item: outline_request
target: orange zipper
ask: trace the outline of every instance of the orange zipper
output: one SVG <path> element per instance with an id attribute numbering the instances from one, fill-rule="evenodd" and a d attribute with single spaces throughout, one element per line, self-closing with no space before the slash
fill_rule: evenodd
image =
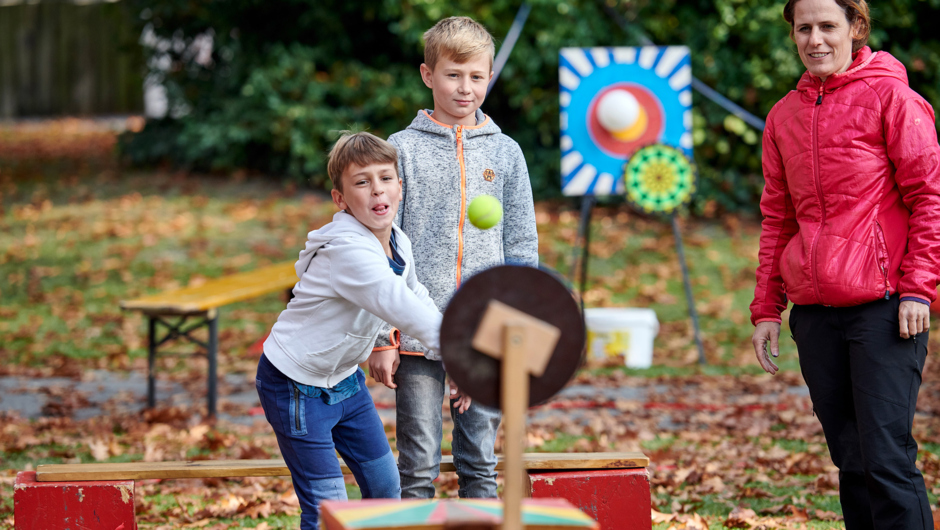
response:
<path id="1" fill-rule="evenodd" d="M 456 144 L 457 158 L 460 169 L 460 188 L 461 194 L 458 230 L 458 251 L 457 260 L 456 283 L 458 289 L 461 284 L 461 275 L 463 247 L 463 229 L 465 216 L 466 202 L 466 171 L 463 154 L 462 132 L 463 128 L 461 125 L 456 125 Z"/>

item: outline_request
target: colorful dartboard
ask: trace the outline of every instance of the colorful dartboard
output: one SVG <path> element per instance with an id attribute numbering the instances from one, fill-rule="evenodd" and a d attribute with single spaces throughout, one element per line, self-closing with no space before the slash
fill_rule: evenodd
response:
<path id="1" fill-rule="evenodd" d="M 671 146 L 657 144 L 642 148 L 634 153 L 625 166 L 623 179 L 627 200 L 636 208 L 647 213 L 671 214 L 677 209 L 689 202 L 696 189 L 696 175 L 695 166 L 683 152 Z"/>
<path id="2" fill-rule="evenodd" d="M 562 192 L 569 196 L 623 194 L 625 190 L 620 176 L 624 165 L 639 148 L 655 143 L 670 145 L 682 150 L 688 156 L 692 156 L 691 69 L 689 49 L 683 46 L 644 47 L 586 48 L 563 48 L 560 52 L 559 81 L 560 85 L 561 161 Z"/>

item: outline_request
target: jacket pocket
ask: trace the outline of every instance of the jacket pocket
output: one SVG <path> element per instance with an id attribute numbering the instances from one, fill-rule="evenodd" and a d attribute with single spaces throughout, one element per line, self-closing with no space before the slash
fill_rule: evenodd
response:
<path id="1" fill-rule="evenodd" d="M 889 266 L 889 255 L 887 250 L 887 246 L 882 227 L 876 218 L 874 225 L 876 257 L 880 268 L 885 290 L 886 299 L 890 291 L 890 284 L 887 271 Z"/>
<path id="2" fill-rule="evenodd" d="M 335 372 L 342 372 L 359 364 L 367 360 L 371 353 L 374 345 L 375 337 L 366 337 L 347 334 L 346 347 L 343 351 L 337 366 Z"/>
<path id="3" fill-rule="evenodd" d="M 308 353 L 306 364 L 308 369 L 319 375 L 328 376 L 347 369 L 360 361 L 350 362 L 350 355 L 354 355 L 356 359 L 365 360 L 370 352 L 375 337 L 365 337 L 346 333 L 343 339 L 337 344 L 327 349 Z"/>
<path id="4" fill-rule="evenodd" d="M 801 287 L 805 288 L 807 284 L 811 284 L 812 278 L 807 271 L 809 268 L 803 252 L 803 241 L 802 234 L 798 232 L 787 243 L 779 258 L 777 265 L 783 285 L 784 292 L 791 296 L 792 294 L 789 288 L 799 289 Z"/>

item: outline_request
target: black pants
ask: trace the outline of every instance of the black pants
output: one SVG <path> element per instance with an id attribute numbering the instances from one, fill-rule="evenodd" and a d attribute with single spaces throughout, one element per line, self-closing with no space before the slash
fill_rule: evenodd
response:
<path id="1" fill-rule="evenodd" d="M 822 425 L 833 462 L 840 470 L 840 497 L 847 530 L 875 529 L 926 530 L 934 528 L 923 477 L 915 466 L 917 446 L 911 432 L 918 392 L 927 351 L 928 332 L 906 340 L 899 336 L 899 297 L 888 298 L 854 307 L 838 308 L 811 305 L 794 307 L 791 312 L 790 327 L 798 348 L 801 370 L 809 389 L 814 409 Z"/>

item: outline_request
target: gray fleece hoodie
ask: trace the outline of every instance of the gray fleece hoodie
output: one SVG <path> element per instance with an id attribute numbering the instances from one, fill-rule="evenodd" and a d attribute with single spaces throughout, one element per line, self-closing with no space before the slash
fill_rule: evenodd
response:
<path id="1" fill-rule="evenodd" d="M 524 157 L 519 145 L 501 131 L 491 118 L 476 110 L 476 126 L 449 126 L 434 120 L 430 111 L 421 110 L 408 128 L 392 135 L 389 140 L 399 151 L 399 174 L 403 181 L 403 199 L 395 222 L 412 241 L 417 278 L 428 290 L 432 300 L 442 312 L 458 287 L 474 274 L 503 263 L 538 266 L 538 239 L 531 186 Z M 498 225 L 488 230 L 480 230 L 467 221 L 467 205 L 480 194 L 492 195 L 502 203 L 504 216 Z M 433 360 L 440 360 L 439 352 L 427 350 L 415 339 L 404 334 L 399 335 L 392 326 L 386 324 L 374 347 L 383 349 L 398 346 L 402 353 L 422 354 Z"/>

